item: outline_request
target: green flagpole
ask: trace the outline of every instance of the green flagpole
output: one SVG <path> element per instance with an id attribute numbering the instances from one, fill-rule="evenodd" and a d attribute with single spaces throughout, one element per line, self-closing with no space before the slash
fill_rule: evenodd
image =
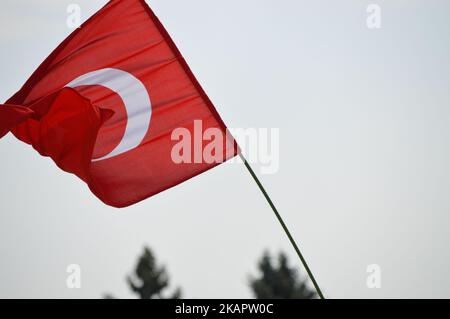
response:
<path id="1" fill-rule="evenodd" d="M 266 199 L 273 211 L 275 215 L 282 227 L 285 232 L 307 272 L 318 294 L 321 299 L 325 299 L 319 286 L 316 281 L 314 276 L 311 271 L 308 265 L 299 248 L 282 218 L 272 201 L 268 194 L 261 183 L 248 162 L 242 154 L 243 153 L 239 153 L 240 157 L 244 163 L 246 167 Z"/>

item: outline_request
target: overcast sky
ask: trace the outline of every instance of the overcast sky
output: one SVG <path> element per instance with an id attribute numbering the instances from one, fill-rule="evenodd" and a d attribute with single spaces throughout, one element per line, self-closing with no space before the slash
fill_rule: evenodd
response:
<path id="1" fill-rule="evenodd" d="M 277 174 L 260 176 L 290 227 L 326 296 L 334 298 L 450 297 L 450 253 L 448 249 L 450 218 L 450 124 L 449 0 L 408 0 L 373 1 L 351 0 L 236 0 L 222 1 L 200 0 L 153 0 L 148 2 L 166 27 L 225 121 L 231 127 L 280 128 L 280 168 Z M 264 249 L 287 251 L 294 266 L 300 264 L 268 205 L 242 165 L 224 164 L 181 185 L 131 207 L 119 210 L 106 206 L 93 196 L 82 181 L 57 169 L 52 161 L 39 155 L 29 146 L 9 135 L 0 140 L 0 297 L 23 297 L 98 298 L 107 292 L 117 297 L 132 297 L 125 281 L 144 245 L 152 246 L 160 261 L 167 266 L 173 283 L 181 286 L 186 298 L 251 298 L 248 279 Z M 84 21 L 107 2 L 98 0 L 2 0 L 0 14 L 0 101 L 4 101 L 17 91 L 35 69 L 71 31 L 66 25 L 67 5 L 75 2 L 81 6 Z M 79 263 L 82 271 L 82 289 L 66 288 L 66 266 Z M 366 25 L 368 3 L 378 3 L 382 10 L 382 29 L 369 29 Z M 382 285 L 379 290 L 366 287 L 367 265 L 378 263 L 382 272 Z"/>

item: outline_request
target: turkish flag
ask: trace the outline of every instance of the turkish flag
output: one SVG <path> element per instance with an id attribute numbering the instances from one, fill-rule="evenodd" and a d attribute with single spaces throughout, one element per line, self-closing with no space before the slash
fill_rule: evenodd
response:
<path id="1" fill-rule="evenodd" d="M 76 175 L 87 183 L 94 194 L 106 204 L 117 207 L 128 206 L 178 184 L 215 166 L 238 154 L 239 150 L 211 102 L 199 84 L 165 29 L 144 1 L 134 0 L 115 0 L 110 2 L 67 38 L 40 66 L 21 89 L 0 108 L 0 137 L 10 131 L 19 139 L 30 144 L 42 155 L 51 157 L 60 168 Z M 205 158 L 204 151 L 212 156 L 213 160 Z"/>

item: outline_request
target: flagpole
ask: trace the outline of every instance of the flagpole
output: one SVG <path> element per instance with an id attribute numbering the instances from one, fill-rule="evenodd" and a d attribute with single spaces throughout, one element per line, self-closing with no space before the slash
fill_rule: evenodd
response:
<path id="1" fill-rule="evenodd" d="M 269 204 L 291 243 L 308 274 L 318 294 L 321 299 L 325 299 L 319 286 L 316 281 L 314 276 L 311 271 L 308 265 L 299 248 L 282 218 L 274 204 L 263 186 L 248 162 L 242 154 L 243 153 L 239 153 L 240 157 L 241 158 L 250 174 L 253 178 Z"/>

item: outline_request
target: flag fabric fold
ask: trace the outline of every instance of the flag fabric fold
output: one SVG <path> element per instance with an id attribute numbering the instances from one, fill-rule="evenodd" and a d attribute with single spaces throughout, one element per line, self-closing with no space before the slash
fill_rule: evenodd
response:
<path id="1" fill-rule="evenodd" d="M 27 107 L 18 105 L 11 105 L 5 104 L 7 105 L 0 105 L 0 138 L 4 136 L 19 124 L 23 122 L 27 119 L 33 116 L 34 113 L 33 110 Z"/>

